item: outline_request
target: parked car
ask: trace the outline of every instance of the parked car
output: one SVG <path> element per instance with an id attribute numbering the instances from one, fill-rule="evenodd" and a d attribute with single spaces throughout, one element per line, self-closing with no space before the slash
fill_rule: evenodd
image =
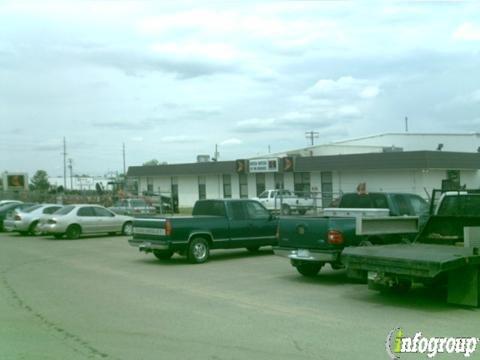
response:
<path id="1" fill-rule="evenodd" d="M 0 205 L 0 231 L 4 231 L 4 221 L 9 214 L 11 212 L 12 212 L 17 209 L 26 209 L 36 204 L 32 203 L 12 202 L 10 202 L 2 205 Z"/>
<path id="2" fill-rule="evenodd" d="M 117 214 L 135 216 L 133 215 L 148 214 L 155 214 L 157 209 L 153 206 L 151 206 L 143 199 L 123 199 L 115 203 L 114 206 L 109 208 L 109 209 Z"/>
<path id="3" fill-rule="evenodd" d="M 121 233 L 129 236 L 132 232 L 132 217 L 116 214 L 104 207 L 98 205 L 86 204 L 66 205 L 51 215 L 40 220 L 39 231 L 52 235 L 57 239 L 61 238 L 65 235 L 69 239 L 76 239 L 83 235 L 99 234 L 104 233 L 110 234 Z"/>
<path id="4" fill-rule="evenodd" d="M 297 212 L 302 215 L 306 213 L 309 210 L 314 209 L 314 199 L 307 197 L 300 197 L 288 190 L 279 189 L 277 190 L 266 190 L 259 195 L 258 197 L 253 199 L 258 201 L 267 208 L 270 212 L 280 212 L 285 215 L 289 215 L 292 212 Z"/>
<path id="5" fill-rule="evenodd" d="M 15 200 L 0 200 L 0 206 L 2 206 L 9 203 L 22 203 L 21 201 Z"/>
<path id="6" fill-rule="evenodd" d="M 17 209 L 9 214 L 4 221 L 4 227 L 6 231 L 13 231 L 18 232 L 23 235 L 27 234 L 36 235 L 40 235 L 41 232 L 37 226 L 39 223 L 40 219 L 46 215 L 52 214 L 63 207 L 63 205 L 53 204 L 38 204 L 25 209 Z"/>
<path id="7" fill-rule="evenodd" d="M 276 245 L 275 230 L 276 232 L 277 219 L 266 210 L 259 202 L 252 200 L 200 200 L 195 203 L 191 216 L 156 218 L 138 218 L 134 219 L 133 238 L 129 240 L 129 244 L 147 253 L 152 253 L 159 259 L 169 259 L 175 252 L 186 256 L 191 263 L 202 263 L 208 260 L 210 249 L 239 248 L 245 247 L 250 251 L 257 251 L 261 246 Z"/>

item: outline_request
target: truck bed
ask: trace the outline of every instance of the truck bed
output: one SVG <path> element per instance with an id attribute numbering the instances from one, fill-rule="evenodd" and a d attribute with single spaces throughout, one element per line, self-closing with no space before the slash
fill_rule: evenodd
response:
<path id="1" fill-rule="evenodd" d="M 467 248 L 458 246 L 431 244 L 414 243 L 409 245 L 403 244 L 399 244 L 382 246 L 362 247 L 350 247 L 343 250 L 342 257 L 342 262 L 346 264 L 350 269 L 381 272 L 386 273 L 394 273 L 400 275 L 406 275 L 425 278 L 433 278 L 442 272 L 460 268 L 467 265 L 476 265 L 480 264 L 480 255 L 475 255 L 472 248 Z"/>

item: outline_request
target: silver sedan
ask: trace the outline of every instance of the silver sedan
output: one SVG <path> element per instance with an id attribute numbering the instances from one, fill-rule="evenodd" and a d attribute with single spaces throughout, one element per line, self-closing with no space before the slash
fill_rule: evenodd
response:
<path id="1" fill-rule="evenodd" d="M 121 233 L 125 235 L 131 235 L 133 218 L 128 216 L 119 215 L 99 205 L 85 204 L 78 204 L 74 205 L 67 205 L 50 216 L 41 219 L 39 230 L 47 234 L 51 234 L 56 238 L 62 238 L 65 234 L 68 239 L 78 239 L 81 235 L 100 234 L 104 233 L 109 234 Z"/>
<path id="2" fill-rule="evenodd" d="M 54 204 L 40 204 L 21 210 L 18 209 L 11 213 L 4 221 L 4 227 L 6 231 L 16 231 L 23 235 L 27 234 L 38 235 L 42 232 L 39 231 L 38 225 L 43 217 L 47 216 L 62 208 L 62 205 Z"/>

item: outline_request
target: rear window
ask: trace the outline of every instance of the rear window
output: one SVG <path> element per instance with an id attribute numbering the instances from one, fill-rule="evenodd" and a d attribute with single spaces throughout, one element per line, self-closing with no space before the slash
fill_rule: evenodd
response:
<path id="1" fill-rule="evenodd" d="M 53 213 L 56 215 L 65 215 L 70 213 L 75 207 L 76 206 L 66 206 L 62 208 L 55 212 Z"/>
<path id="2" fill-rule="evenodd" d="M 27 208 L 22 210 L 24 213 L 28 213 L 32 212 L 37 209 L 43 206 L 41 205 L 34 205 L 32 206 L 31 206 Z"/>
<path id="3" fill-rule="evenodd" d="M 479 216 L 480 212 L 480 195 L 460 195 L 458 196 L 445 196 L 439 207 L 437 214 L 447 216 L 456 216 L 460 215 L 469 216 Z"/>
<path id="4" fill-rule="evenodd" d="M 201 201 L 196 203 L 193 210 L 192 215 L 199 215 L 220 216 L 225 216 L 225 207 L 223 202 L 217 201 Z"/>
<path id="5" fill-rule="evenodd" d="M 340 201 L 339 207 L 342 208 L 389 208 L 385 195 L 381 194 L 357 194 L 353 193 L 351 194 L 347 194 L 343 195 Z"/>

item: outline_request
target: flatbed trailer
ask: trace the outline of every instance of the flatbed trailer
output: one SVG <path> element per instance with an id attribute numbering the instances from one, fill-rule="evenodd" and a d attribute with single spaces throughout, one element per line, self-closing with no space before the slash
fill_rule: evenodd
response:
<path id="1" fill-rule="evenodd" d="M 447 302 L 454 304 L 473 306 L 480 306 L 480 236 L 480 216 L 432 216 L 413 244 L 397 244 L 381 246 L 347 248 L 343 251 L 341 260 L 347 267 L 348 272 L 352 274 L 367 273 L 369 286 L 372 290 L 387 287 L 409 288 L 412 283 L 447 285 Z"/>

